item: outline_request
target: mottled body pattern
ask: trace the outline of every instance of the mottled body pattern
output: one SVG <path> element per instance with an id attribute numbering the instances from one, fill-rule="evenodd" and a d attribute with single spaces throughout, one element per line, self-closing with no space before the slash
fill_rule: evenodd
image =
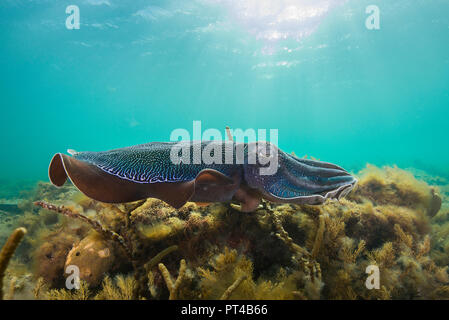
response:
<path id="1" fill-rule="evenodd" d="M 347 194 L 358 181 L 342 168 L 329 163 L 298 158 L 284 152 L 272 144 L 246 143 L 237 143 L 233 141 L 205 141 L 201 142 L 167 142 L 155 142 L 103 152 L 88 152 L 74 153 L 72 157 L 59 153 L 54 156 L 49 169 L 50 181 L 60 187 L 69 177 L 77 188 L 90 197 L 100 201 L 116 203 L 134 201 L 150 197 L 155 197 L 163 200 L 175 207 L 181 207 L 186 201 L 207 202 L 222 202 L 237 201 L 241 203 L 243 211 L 253 211 L 259 204 L 262 198 L 275 202 L 319 204 L 330 198 L 339 198 Z M 261 174 L 261 170 L 266 166 L 266 162 L 259 161 L 261 156 L 267 158 L 277 156 L 277 168 L 273 174 Z M 173 163 L 171 153 L 175 146 L 184 146 L 188 156 L 179 163 Z M 204 154 L 209 155 L 214 161 L 204 161 Z"/>

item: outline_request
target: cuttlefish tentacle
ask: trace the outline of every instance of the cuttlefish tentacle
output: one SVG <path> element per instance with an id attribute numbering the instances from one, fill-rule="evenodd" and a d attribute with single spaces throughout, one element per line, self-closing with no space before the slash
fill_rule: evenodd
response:
<path id="1" fill-rule="evenodd" d="M 264 199 L 274 202 L 302 204 L 319 204 L 323 203 L 328 199 L 339 199 L 353 189 L 357 182 L 355 178 L 342 168 L 330 163 L 311 160 L 300 159 L 284 152 L 272 144 L 268 153 L 277 155 L 278 169 L 274 174 L 268 175 L 262 175 L 258 174 L 260 167 L 259 165 L 249 164 L 245 166 L 245 180 L 250 187 L 261 192 Z M 260 146 L 256 144 L 249 144 L 249 149 L 260 154 Z"/>
<path id="2" fill-rule="evenodd" d="M 163 200 L 175 208 L 179 208 L 189 201 L 204 203 L 237 201 L 241 203 L 241 211 L 249 212 L 255 210 L 263 199 L 275 202 L 319 204 L 330 198 L 339 198 L 346 195 L 358 181 L 341 167 L 329 163 L 311 160 L 300 159 L 285 153 L 273 145 L 270 146 L 278 157 L 278 166 L 275 173 L 267 175 L 260 174 L 265 165 L 246 161 L 240 162 L 237 156 L 237 150 L 244 150 L 246 157 L 260 154 L 257 143 L 245 144 L 236 143 L 228 130 L 229 141 L 186 142 L 189 151 L 189 159 L 176 164 L 171 160 L 172 152 L 177 143 L 169 143 L 157 142 L 103 152 L 73 152 L 73 156 L 57 153 L 53 158 L 49 167 L 49 179 L 55 186 L 62 186 L 69 178 L 76 187 L 87 196 L 96 200 L 109 203 L 119 203 L 130 202 L 153 197 Z M 210 164 L 198 162 L 195 153 L 195 148 L 210 152 L 221 160 Z M 226 150 L 233 150 L 231 162 L 227 157 Z"/>

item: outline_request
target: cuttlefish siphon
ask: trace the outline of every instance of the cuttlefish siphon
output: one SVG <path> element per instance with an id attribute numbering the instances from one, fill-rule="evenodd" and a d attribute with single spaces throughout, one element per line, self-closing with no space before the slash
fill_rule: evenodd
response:
<path id="1" fill-rule="evenodd" d="M 357 183 L 356 179 L 340 166 L 325 162 L 299 158 L 284 152 L 272 144 L 256 142 L 250 143 L 238 143 L 232 141 L 223 141 L 155 142 L 102 152 L 77 152 L 69 150 L 72 156 L 60 153 L 55 154 L 49 166 L 49 178 L 54 185 L 62 186 L 68 177 L 78 189 L 87 196 L 98 201 L 109 203 L 124 203 L 149 198 L 159 198 L 175 208 L 180 208 L 188 201 L 204 203 L 219 202 L 239 202 L 241 211 L 248 212 L 254 211 L 263 199 L 273 202 L 299 204 L 321 204 L 327 199 L 339 199 L 349 193 Z"/>

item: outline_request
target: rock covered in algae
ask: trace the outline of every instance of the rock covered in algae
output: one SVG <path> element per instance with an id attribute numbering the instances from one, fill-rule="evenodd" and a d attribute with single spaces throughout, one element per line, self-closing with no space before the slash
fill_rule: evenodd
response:
<path id="1" fill-rule="evenodd" d="M 74 242 L 78 241 L 78 239 L 72 235 L 62 235 L 57 234 L 48 236 L 48 239 L 35 249 L 33 258 L 34 262 L 34 272 L 37 278 L 42 277 L 50 287 L 59 287 L 64 285 L 64 267 L 67 255 L 72 247 Z"/>
<path id="2" fill-rule="evenodd" d="M 92 286 L 96 286 L 100 284 L 107 273 L 113 269 L 116 257 L 113 246 L 107 241 L 103 239 L 100 235 L 95 232 L 92 232 L 86 237 L 82 239 L 79 243 L 75 244 L 68 254 L 65 263 L 65 269 L 71 265 L 77 266 L 80 271 L 80 279 L 85 281 Z"/>
<path id="3" fill-rule="evenodd" d="M 394 167 L 387 167 L 381 168 L 371 165 L 367 165 L 367 167 L 360 172 L 360 179 L 356 191 L 348 198 L 360 202 L 367 199 L 375 205 L 392 205 L 402 207 L 407 207 L 416 210 L 422 210 L 432 216 L 439 210 L 438 201 L 439 196 L 434 188 L 430 188 L 426 182 L 416 179 L 411 172 Z"/>
<path id="4" fill-rule="evenodd" d="M 183 299 L 278 299 L 396 299 L 449 298 L 449 279 L 447 268 L 449 261 L 449 187 L 438 179 L 418 180 L 408 171 L 393 167 L 369 166 L 359 173 L 359 186 L 347 197 L 339 201 L 329 201 L 320 206 L 304 206 L 285 204 L 272 204 L 267 208 L 245 214 L 237 211 L 225 204 L 218 203 L 203 207 L 190 203 L 177 211 L 159 200 L 150 199 L 140 204 L 110 205 L 99 203 L 81 196 L 72 197 L 70 192 L 51 194 L 51 189 L 44 185 L 31 196 L 56 197 L 56 204 L 70 204 L 73 210 L 96 220 L 104 227 L 122 235 L 133 249 L 134 265 L 143 265 L 160 251 L 175 244 L 180 248 L 161 261 L 174 279 L 178 278 L 181 259 L 185 259 L 182 281 L 176 292 L 176 298 Z M 34 276 L 46 276 L 46 282 L 63 275 L 63 269 L 68 263 L 78 265 L 81 271 L 90 270 L 92 280 L 80 274 L 90 293 L 78 295 L 63 290 L 64 283 L 56 280 L 50 297 L 71 299 L 88 298 L 109 299 L 140 298 L 163 299 L 171 297 L 165 279 L 157 265 L 151 266 L 137 277 L 135 268 L 129 266 L 117 272 L 114 266 L 127 260 L 117 250 L 110 248 L 109 257 L 105 253 L 102 239 L 91 239 L 91 226 L 87 225 L 77 231 L 73 226 L 76 222 L 65 217 L 56 220 L 45 211 L 34 209 L 27 213 L 27 221 L 22 221 L 33 235 L 31 241 L 17 252 L 18 258 L 25 262 L 27 254 L 38 264 L 44 265 Z M 366 267 L 373 264 L 379 266 L 381 274 L 380 290 L 369 290 L 365 287 Z M 112 295 L 111 278 L 103 278 L 107 272 L 113 277 L 116 272 L 126 273 L 131 284 L 125 286 L 120 277 L 115 277 L 127 293 Z M 133 287 L 144 288 L 138 292 L 142 296 L 136 296 Z M 60 267 L 51 270 L 50 262 Z M 87 243 L 94 250 L 84 249 Z"/>

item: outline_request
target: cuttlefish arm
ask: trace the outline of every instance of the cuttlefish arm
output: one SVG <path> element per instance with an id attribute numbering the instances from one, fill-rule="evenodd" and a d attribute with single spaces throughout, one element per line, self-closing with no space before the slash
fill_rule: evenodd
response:
<path id="1" fill-rule="evenodd" d="M 336 165 L 325 162 L 313 160 L 301 159 L 286 153 L 279 149 L 274 145 L 270 145 L 271 150 L 277 156 L 278 166 L 277 171 L 271 175 L 260 175 L 261 166 L 257 164 L 249 164 L 245 165 L 245 180 L 250 187 L 259 191 L 264 199 L 274 202 L 280 203 L 309 204 L 315 205 L 324 203 L 327 199 L 340 199 L 349 193 L 357 183 L 357 179 L 342 168 Z M 256 152 L 259 156 L 263 153 L 266 153 L 265 148 L 261 153 L 260 146 L 249 144 L 250 152 Z"/>

